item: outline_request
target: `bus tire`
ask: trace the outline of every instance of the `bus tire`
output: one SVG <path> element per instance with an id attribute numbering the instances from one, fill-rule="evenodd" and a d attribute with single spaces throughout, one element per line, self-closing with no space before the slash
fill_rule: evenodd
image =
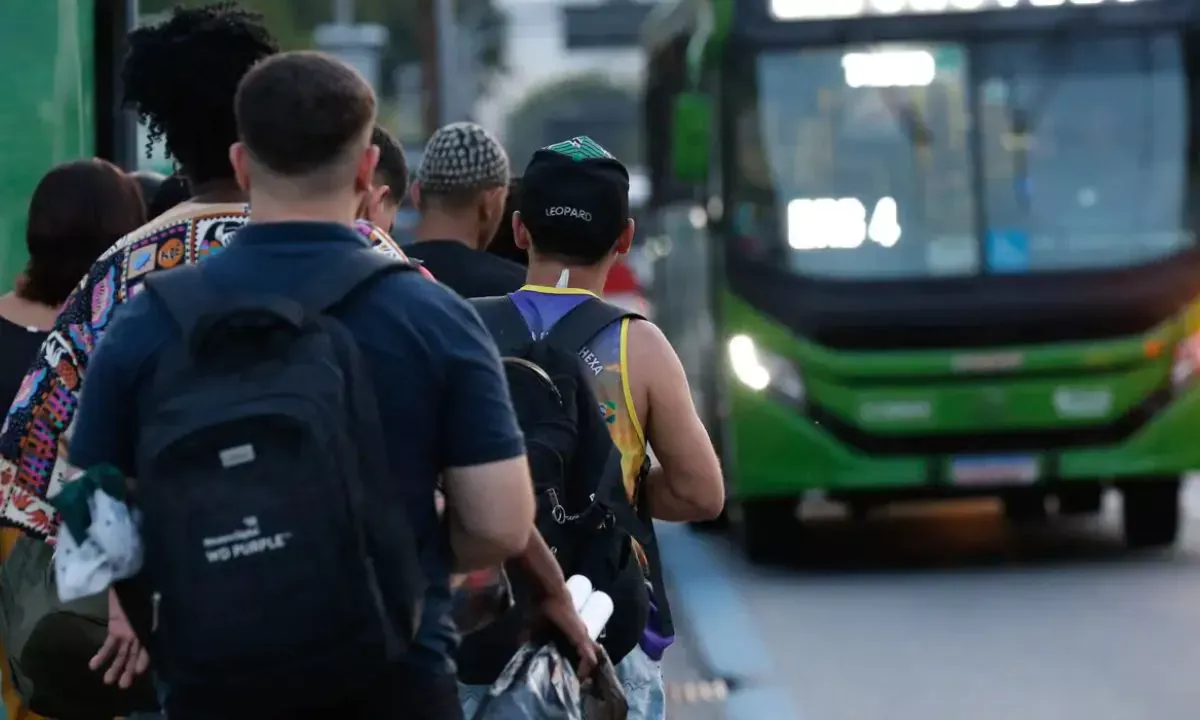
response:
<path id="1" fill-rule="evenodd" d="M 1174 544 L 1178 537 L 1180 522 L 1180 480 L 1176 478 L 1149 478 L 1124 485 L 1121 489 L 1123 498 L 1122 523 L 1126 545 L 1131 549 L 1167 547 Z"/>
<path id="2" fill-rule="evenodd" d="M 1031 492 L 1019 491 L 1002 496 L 1003 511 L 1007 520 L 1014 523 L 1034 523 L 1044 520 L 1047 515 L 1045 494 L 1038 492 Z"/>
<path id="3" fill-rule="evenodd" d="M 744 553 L 750 562 L 758 564 L 769 564 L 787 561 L 798 551 L 797 542 L 800 526 L 797 514 L 798 501 L 793 498 L 765 498 L 739 501 L 741 515 L 738 525 L 738 534 Z"/>
<path id="4" fill-rule="evenodd" d="M 1085 485 L 1074 485 L 1060 489 L 1056 492 L 1058 514 L 1068 516 L 1091 515 L 1098 514 L 1102 508 L 1104 489 L 1100 484 L 1087 484 Z"/>

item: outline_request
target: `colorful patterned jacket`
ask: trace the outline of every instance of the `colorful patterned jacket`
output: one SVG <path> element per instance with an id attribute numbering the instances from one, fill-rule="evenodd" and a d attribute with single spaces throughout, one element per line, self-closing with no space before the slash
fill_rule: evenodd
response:
<path id="1" fill-rule="evenodd" d="M 53 495 L 71 470 L 64 451 L 79 401 L 79 393 L 90 355 L 105 332 L 116 307 L 140 291 L 144 277 L 152 271 L 197 262 L 224 249 L 234 232 L 249 221 L 248 208 L 242 204 L 206 204 L 186 203 L 175 208 L 117 242 L 95 264 L 68 299 L 23 382 L 0 430 L 0 525 L 18 528 L 31 535 L 51 540 L 57 529 L 57 518 L 46 498 Z M 375 250 L 403 259 L 405 254 L 388 234 L 368 224 L 360 222 L 359 229 Z"/>

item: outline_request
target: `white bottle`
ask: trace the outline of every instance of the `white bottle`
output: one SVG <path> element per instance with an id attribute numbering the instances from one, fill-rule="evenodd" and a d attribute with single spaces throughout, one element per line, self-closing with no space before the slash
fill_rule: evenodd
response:
<path id="1" fill-rule="evenodd" d="M 566 581 L 566 586 L 569 594 L 572 600 L 572 605 L 577 612 L 581 611 L 586 601 L 593 591 L 593 585 L 587 577 L 580 575 L 574 575 Z"/>
<path id="2" fill-rule="evenodd" d="M 601 591 L 595 591 L 588 598 L 580 612 L 580 616 L 588 630 L 589 637 L 594 641 L 598 639 L 606 624 L 613 614 L 614 606 L 612 599 L 605 593 Z"/>

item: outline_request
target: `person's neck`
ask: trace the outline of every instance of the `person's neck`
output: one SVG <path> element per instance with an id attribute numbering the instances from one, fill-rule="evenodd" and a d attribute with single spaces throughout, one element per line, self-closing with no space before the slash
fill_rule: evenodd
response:
<path id="1" fill-rule="evenodd" d="M 436 240 L 451 240 L 462 244 L 473 250 L 479 250 L 477 243 L 478 231 L 474 223 L 464 218 L 455 217 L 432 211 L 424 213 L 415 230 L 414 235 L 417 242 Z"/>
<path id="2" fill-rule="evenodd" d="M 251 207 L 250 221 L 255 224 L 289 222 L 319 222 L 341 224 L 352 228 L 357 218 L 356 208 L 358 204 L 341 199 L 315 202 L 306 202 L 284 201 L 263 196 L 252 192 L 249 199 Z"/>
<path id="3" fill-rule="evenodd" d="M 23 298 L 16 292 L 0 295 L 0 316 L 17 325 L 35 328 L 41 331 L 47 331 L 52 329 L 57 318 L 61 305 L 57 307 L 49 306 Z"/>
<path id="4" fill-rule="evenodd" d="M 543 260 L 535 261 L 531 260 L 527 275 L 527 284 L 546 287 L 556 287 L 563 271 L 569 270 L 567 287 L 589 291 L 597 295 L 602 294 L 607 274 L 606 268 L 602 266 L 571 266 L 556 262 Z"/>
<path id="5" fill-rule="evenodd" d="M 217 179 L 198 182 L 189 179 L 189 184 L 192 189 L 192 195 L 191 202 L 210 204 L 237 203 L 245 203 L 250 199 L 233 178 L 227 179 Z"/>

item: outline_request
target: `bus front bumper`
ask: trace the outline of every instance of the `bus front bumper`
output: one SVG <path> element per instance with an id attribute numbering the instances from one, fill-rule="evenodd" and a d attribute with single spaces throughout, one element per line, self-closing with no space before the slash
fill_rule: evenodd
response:
<path id="1" fill-rule="evenodd" d="M 1034 448 L 999 456 L 1037 458 L 1037 479 L 967 487 L 956 481 L 953 455 L 872 455 L 845 444 L 794 409 L 761 395 L 734 390 L 726 437 L 733 442 L 725 456 L 733 495 L 744 498 L 790 496 L 818 490 L 829 494 L 860 493 L 930 496 L 999 492 L 1024 485 L 1069 482 L 1104 482 L 1179 475 L 1200 469 L 1200 390 L 1193 390 L 1172 401 L 1161 413 L 1124 441 L 1110 445 L 1068 449 Z"/>

